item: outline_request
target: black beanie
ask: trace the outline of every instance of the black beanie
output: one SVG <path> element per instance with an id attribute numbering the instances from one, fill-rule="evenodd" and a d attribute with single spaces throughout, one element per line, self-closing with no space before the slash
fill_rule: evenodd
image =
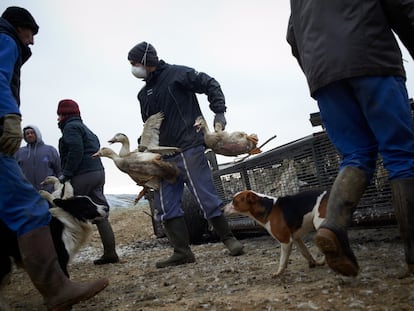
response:
<path id="1" fill-rule="evenodd" d="M 34 34 L 38 34 L 39 27 L 30 12 L 23 8 L 14 6 L 11 6 L 6 9 L 3 13 L 1 17 L 7 20 L 10 24 L 16 28 L 17 27 L 28 28 L 32 30 Z"/>
<path id="2" fill-rule="evenodd" d="M 150 44 L 146 42 L 141 42 L 133 47 L 129 52 L 128 55 L 128 59 L 146 66 L 157 66 L 158 62 L 158 58 L 157 53 L 154 47 Z"/>

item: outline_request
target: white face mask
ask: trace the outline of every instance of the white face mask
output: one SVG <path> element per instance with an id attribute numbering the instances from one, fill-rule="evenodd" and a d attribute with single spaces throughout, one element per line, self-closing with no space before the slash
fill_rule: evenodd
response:
<path id="1" fill-rule="evenodd" d="M 141 66 L 132 66 L 131 69 L 132 74 L 137 78 L 143 79 L 147 77 L 147 73 L 145 68 Z"/>

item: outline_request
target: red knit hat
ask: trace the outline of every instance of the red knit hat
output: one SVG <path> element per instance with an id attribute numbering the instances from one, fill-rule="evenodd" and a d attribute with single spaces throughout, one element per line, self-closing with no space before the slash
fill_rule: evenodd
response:
<path id="1" fill-rule="evenodd" d="M 73 115 L 80 116 L 80 112 L 78 104 L 74 101 L 70 99 L 64 99 L 59 102 L 57 112 L 58 115 Z"/>

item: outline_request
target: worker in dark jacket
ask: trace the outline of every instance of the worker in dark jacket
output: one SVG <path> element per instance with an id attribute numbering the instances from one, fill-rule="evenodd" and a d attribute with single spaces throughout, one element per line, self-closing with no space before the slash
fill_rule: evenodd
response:
<path id="1" fill-rule="evenodd" d="M 181 202 L 184 187 L 185 183 L 200 205 L 205 218 L 209 220 L 213 227 L 233 256 L 243 254 L 243 245 L 233 235 L 221 210 L 223 203 L 219 198 L 215 189 L 210 170 L 205 154 L 204 140 L 201 132 L 197 133 L 193 126 L 195 119 L 202 114 L 197 100 L 196 93 L 207 95 L 211 110 L 215 113 L 214 123 L 220 122 L 224 128 L 226 122 L 224 114 L 226 110 L 224 95 L 218 82 L 208 75 L 188 67 L 168 64 L 158 58 L 155 48 L 147 42 L 141 42 L 132 48 L 128 55 L 128 59 L 132 66 L 132 72 L 134 76 L 145 81 L 145 85 L 138 94 L 138 99 L 140 103 L 142 118 L 144 122 L 152 115 L 158 112 L 163 112 L 165 116 L 160 128 L 159 139 L 160 145 L 181 148 L 183 152 L 164 159 L 176 164 L 181 172 L 174 184 L 162 181 L 160 190 L 155 192 L 155 202 L 158 209 L 159 220 L 163 222 L 167 235 L 174 249 L 172 256 L 155 264 L 158 268 L 194 262 L 195 258 L 189 246 L 189 238 Z"/>
<path id="2" fill-rule="evenodd" d="M 397 34 L 412 56 L 414 56 L 414 1 L 384 0 L 349 1 L 331 0 L 291 0 L 291 13 L 288 29 L 287 39 L 307 79 L 311 96 L 317 100 L 323 123 L 331 140 L 342 156 L 339 173 L 333 185 L 328 206 L 327 217 L 315 237 L 316 243 L 326 256 L 327 263 L 334 271 L 347 276 L 354 276 L 358 274 L 359 266 L 349 243 L 347 232 L 354 211 L 375 171 L 378 152 L 382 155 L 384 165 L 388 172 L 392 190 L 393 204 L 405 249 L 405 257 L 409 274 L 414 272 L 414 127 L 405 82 L 406 78 L 402 60 L 402 55 L 393 31 Z"/>
<path id="3" fill-rule="evenodd" d="M 108 281 L 105 277 L 90 283 L 81 284 L 70 281 L 60 267 L 50 231 L 49 224 L 51 217 L 47 201 L 41 198 L 38 192 L 24 176 L 16 160 L 13 156 L 20 146 L 22 138 L 20 104 L 19 90 L 20 86 L 20 68 L 31 56 L 29 45 L 34 44 L 34 36 L 38 33 L 39 27 L 30 12 L 23 8 L 13 6 L 7 8 L 2 14 L 0 20 L 0 220 L 11 230 L 16 234 L 23 265 L 31 280 L 44 299 L 45 304 L 48 310 L 70 310 L 72 305 L 96 295 L 108 285 Z"/>
<path id="4" fill-rule="evenodd" d="M 74 189 L 74 195 L 88 195 L 95 203 L 109 207 L 109 205 L 104 195 L 105 172 L 100 158 L 92 158 L 92 154 L 96 153 L 100 147 L 99 139 L 82 121 L 78 104 L 74 101 L 70 99 L 64 99 L 59 102 L 57 111 L 58 117 L 58 125 L 62 132 L 62 136 L 59 140 L 59 151 L 61 159 L 62 174 L 58 179 L 63 183 L 69 179 Z M 97 227 L 103 244 L 104 253 L 100 258 L 95 260 L 94 264 L 99 265 L 118 262 L 119 260 L 115 247 L 115 237 L 111 226 L 107 218 L 96 222 Z"/>
<path id="5" fill-rule="evenodd" d="M 61 174 L 61 168 L 60 157 L 55 147 L 45 144 L 40 131 L 38 127 L 34 125 L 28 125 L 23 128 L 23 137 L 27 144 L 28 145 L 22 147 L 16 152 L 15 157 L 25 176 L 37 190 L 45 190 L 51 193 L 54 189 L 53 185 L 43 185 L 41 184 L 47 176 L 52 176 L 59 177 Z"/>

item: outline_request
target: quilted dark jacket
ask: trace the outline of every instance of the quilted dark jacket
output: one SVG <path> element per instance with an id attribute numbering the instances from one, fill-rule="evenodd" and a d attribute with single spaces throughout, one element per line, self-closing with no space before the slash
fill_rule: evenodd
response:
<path id="1" fill-rule="evenodd" d="M 104 169 L 100 158 L 92 159 L 92 154 L 96 153 L 100 148 L 100 143 L 98 137 L 82 122 L 81 118 L 77 116 L 73 116 L 60 123 L 59 126 L 62 132 L 62 136 L 59 140 L 59 151 L 61 160 L 62 174 L 68 177 L 71 177 L 88 172 L 100 170 Z"/>
<path id="2" fill-rule="evenodd" d="M 31 52 L 30 48 L 24 45 L 20 40 L 16 31 L 14 27 L 3 18 L 0 18 L 0 32 L 5 34 L 12 38 L 15 42 L 19 50 L 19 57 L 14 65 L 14 69 L 13 74 L 10 85 L 10 89 L 15 100 L 18 106 L 20 106 L 20 71 L 22 66 L 31 56 Z M 8 71 L 4 68 L 8 65 L 4 64 L 0 64 L 0 70 Z M 2 90 L 0 93 L 1 96 L 7 96 L 7 94 L 2 94 L 6 91 Z M 2 98 L 3 101 L 7 101 L 6 99 Z M 5 113 L 10 113 L 9 111 Z"/>

